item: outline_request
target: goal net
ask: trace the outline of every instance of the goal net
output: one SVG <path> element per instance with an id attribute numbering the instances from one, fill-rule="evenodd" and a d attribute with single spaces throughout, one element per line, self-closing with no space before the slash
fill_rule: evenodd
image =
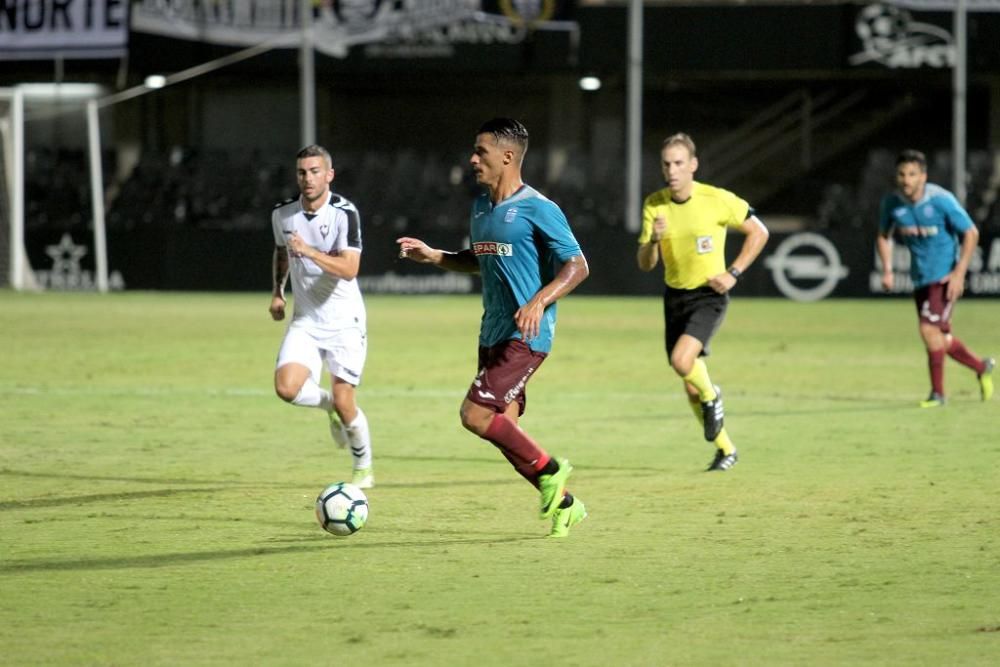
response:
<path id="1" fill-rule="evenodd" d="M 30 266 L 24 244 L 25 183 L 24 178 L 24 133 L 23 94 L 16 89 L 0 88 L 0 287 L 11 287 L 15 289 L 38 289 Z"/>

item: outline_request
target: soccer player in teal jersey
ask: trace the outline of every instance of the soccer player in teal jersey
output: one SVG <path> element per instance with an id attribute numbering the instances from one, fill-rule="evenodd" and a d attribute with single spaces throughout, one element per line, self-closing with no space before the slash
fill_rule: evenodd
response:
<path id="1" fill-rule="evenodd" d="M 905 150 L 896 159 L 896 181 L 898 190 L 884 197 L 881 203 L 877 249 L 883 268 L 882 285 L 887 291 L 893 288 L 892 239 L 894 233 L 908 248 L 911 256 L 910 269 L 919 321 L 919 331 L 926 348 L 931 382 L 931 394 L 919 405 L 926 408 L 943 406 L 945 402 L 943 371 L 945 353 L 977 373 L 982 400 L 989 400 L 993 393 L 992 373 L 996 360 L 976 356 L 952 333 L 951 322 L 954 306 L 964 292 L 966 272 L 979 240 L 979 233 L 973 221 L 952 193 L 938 185 L 927 182 L 926 157 L 918 150 Z"/>
<path id="2" fill-rule="evenodd" d="M 521 166 L 528 144 L 528 131 L 518 120 L 498 117 L 480 126 L 470 161 L 478 183 L 487 189 L 473 204 L 470 219 L 470 248 L 452 252 L 431 248 L 418 238 L 399 237 L 400 257 L 454 271 L 481 275 L 483 312 L 479 338 L 478 371 L 459 410 L 464 428 L 495 445 L 517 471 L 541 493 L 541 518 L 552 518 L 551 537 L 565 537 L 571 528 L 587 517 L 583 502 L 565 490 L 572 467 L 567 460 L 552 457 L 517 425 L 526 407 L 526 384 L 551 350 L 555 332 L 557 300 L 570 292 L 589 275 L 588 264 L 560 208 L 521 180 Z"/>

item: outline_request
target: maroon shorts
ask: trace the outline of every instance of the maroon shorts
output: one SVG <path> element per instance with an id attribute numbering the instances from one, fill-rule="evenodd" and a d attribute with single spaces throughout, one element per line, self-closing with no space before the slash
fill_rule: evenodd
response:
<path id="1" fill-rule="evenodd" d="M 947 283 L 933 283 L 919 288 L 913 293 L 920 321 L 938 327 L 945 335 L 951 331 L 950 321 L 954 304 L 948 300 L 946 295 Z"/>
<path id="2" fill-rule="evenodd" d="M 478 359 L 478 372 L 467 394 L 467 399 L 476 404 L 493 410 L 498 413 L 504 413 L 511 402 L 516 401 L 519 406 L 519 415 L 524 414 L 526 403 L 525 389 L 527 382 L 547 357 L 546 353 L 532 351 L 528 345 L 520 340 L 509 340 L 494 346 L 479 348 Z"/>

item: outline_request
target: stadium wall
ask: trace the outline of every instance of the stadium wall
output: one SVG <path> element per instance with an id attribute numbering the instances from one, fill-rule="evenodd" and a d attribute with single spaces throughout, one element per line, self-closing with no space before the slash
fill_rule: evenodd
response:
<path id="1" fill-rule="evenodd" d="M 109 261 L 114 289 L 202 291 L 259 291 L 263 296 L 269 292 L 273 241 L 269 231 L 239 231 L 200 229 L 147 228 L 109 234 Z M 774 233 L 758 262 L 741 278 L 736 292 L 740 296 L 788 298 L 801 301 L 882 296 L 880 272 L 874 247 L 874 234 L 842 231 Z M 479 291 L 476 279 L 398 260 L 394 232 L 387 228 L 373 228 L 366 233 L 360 279 L 367 293 L 471 293 Z M 661 268 L 642 274 L 635 265 L 636 237 L 617 230 L 596 230 L 577 233 L 591 268 L 590 278 L 578 289 L 581 294 L 608 295 L 656 295 L 662 292 Z M 28 249 L 40 285 L 56 289 L 93 289 L 93 261 L 84 233 L 63 232 L 32 235 Z M 984 234 L 969 271 L 967 298 L 1000 297 L 1000 234 Z M 905 248 L 897 246 L 894 264 L 896 271 L 896 295 L 908 295 L 912 289 L 908 274 L 909 258 Z M 426 238 L 431 245 L 450 247 L 461 241 L 452 234 Z M 736 256 L 742 237 L 735 233 L 727 240 L 727 257 Z"/>

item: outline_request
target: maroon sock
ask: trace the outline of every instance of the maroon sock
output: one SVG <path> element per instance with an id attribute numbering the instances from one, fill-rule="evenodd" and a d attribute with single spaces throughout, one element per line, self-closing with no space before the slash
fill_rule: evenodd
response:
<path id="1" fill-rule="evenodd" d="M 977 374 L 982 374 L 986 367 L 985 363 L 974 355 L 958 338 L 953 336 L 951 344 L 947 350 L 947 354 L 956 361 L 974 370 Z"/>
<path id="2" fill-rule="evenodd" d="M 944 397 L 943 382 L 943 371 L 945 352 L 944 350 L 928 350 L 928 362 L 932 387 L 932 392 Z"/>
<path id="3" fill-rule="evenodd" d="M 504 415 L 498 413 L 493 418 L 484 437 L 495 445 L 511 463 L 518 473 L 531 483 L 537 487 L 538 472 L 552 458 L 518 426 Z"/>

